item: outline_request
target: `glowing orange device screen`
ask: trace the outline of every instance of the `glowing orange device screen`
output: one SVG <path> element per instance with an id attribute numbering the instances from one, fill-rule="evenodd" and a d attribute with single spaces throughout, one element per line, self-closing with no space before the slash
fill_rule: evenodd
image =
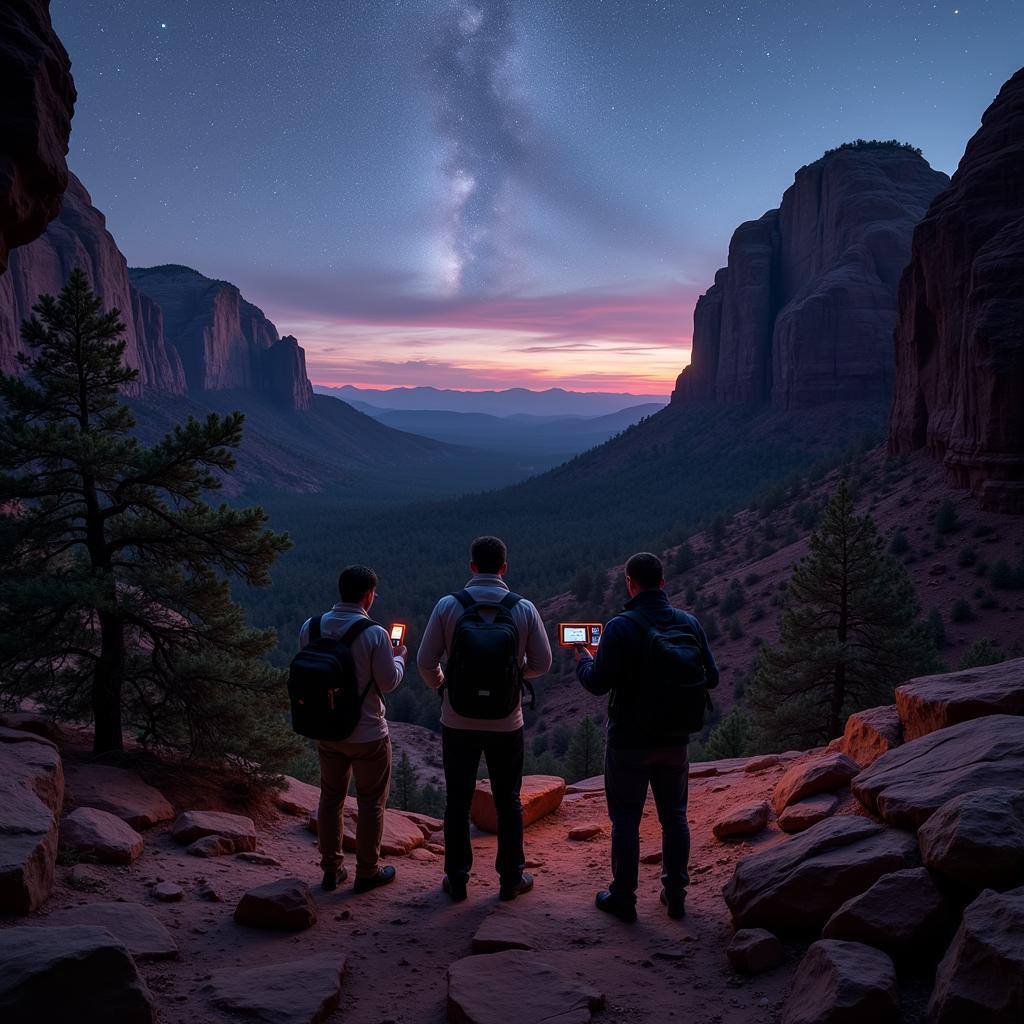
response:
<path id="1" fill-rule="evenodd" d="M 391 626 L 390 635 L 393 647 L 397 648 L 402 645 L 404 638 L 406 627 L 404 624 L 397 624 L 397 623 Z"/>

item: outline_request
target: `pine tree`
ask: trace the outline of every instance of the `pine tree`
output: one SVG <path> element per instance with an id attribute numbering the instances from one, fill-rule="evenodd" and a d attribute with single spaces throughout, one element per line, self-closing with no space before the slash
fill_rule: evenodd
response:
<path id="1" fill-rule="evenodd" d="M 603 769 L 605 746 L 604 734 L 590 715 L 584 717 L 572 736 L 565 759 L 567 781 L 573 782 L 592 777 L 600 773 Z"/>
<path id="2" fill-rule="evenodd" d="M 758 748 L 792 745 L 804 748 L 825 742 L 840 734 L 850 712 L 893 701 L 894 686 L 935 666 L 934 646 L 926 628 L 918 620 L 919 609 L 912 584 L 904 568 L 885 552 L 871 515 L 856 516 L 850 492 L 843 480 L 831 500 L 819 526 L 810 539 L 810 553 L 797 564 L 787 590 L 787 604 L 781 613 L 779 645 L 762 649 L 748 701 L 754 719 Z"/>
<path id="3" fill-rule="evenodd" d="M 730 711 L 712 730 L 704 747 L 703 754 L 704 760 L 719 760 L 745 756 L 749 751 L 752 732 L 750 718 L 740 705 L 736 703 Z"/>
<path id="4" fill-rule="evenodd" d="M 407 752 L 403 751 L 398 767 L 393 774 L 388 804 L 396 809 L 408 811 L 417 809 L 419 791 L 417 775 L 409 760 Z"/>
<path id="5" fill-rule="evenodd" d="M 94 752 L 120 751 L 126 726 L 146 745 L 164 744 L 204 755 L 230 754 L 269 767 L 295 755 L 299 745 L 287 726 L 283 676 L 262 658 L 275 644 L 274 631 L 250 629 L 228 589 L 232 578 L 254 587 L 269 585 L 269 566 L 290 544 L 287 536 L 266 530 L 262 508 L 210 507 L 201 496 L 220 487 L 219 474 L 231 471 L 242 434 L 241 413 L 188 420 L 149 448 L 130 435 L 135 421 L 118 393 L 138 376 L 123 363 L 125 327 L 116 309 L 104 312 L 81 270 L 75 270 L 58 298 L 43 295 L 21 333 L 32 356 L 20 355 L 24 378 L 0 374 L 0 402 L 6 409 L 0 425 L 0 562 L 4 567 L 4 594 L 0 609 L 0 692 L 8 699 L 32 697 L 54 714 L 94 721 Z"/>

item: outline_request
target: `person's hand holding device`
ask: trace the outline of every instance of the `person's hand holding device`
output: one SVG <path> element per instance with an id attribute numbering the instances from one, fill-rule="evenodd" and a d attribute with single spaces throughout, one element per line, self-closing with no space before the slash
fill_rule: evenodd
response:
<path id="1" fill-rule="evenodd" d="M 404 624 L 397 623 L 391 626 L 390 636 L 395 656 L 400 657 L 406 661 L 408 652 L 404 642 L 404 637 L 406 628 Z"/>
<path id="2" fill-rule="evenodd" d="M 602 635 L 603 627 L 600 623 L 559 623 L 559 644 L 563 647 L 572 647 L 578 661 L 584 653 L 593 656 Z"/>

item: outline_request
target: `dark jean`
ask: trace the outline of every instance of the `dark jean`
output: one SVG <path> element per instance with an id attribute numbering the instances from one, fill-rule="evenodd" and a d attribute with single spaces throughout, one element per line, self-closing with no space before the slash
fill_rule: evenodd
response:
<path id="1" fill-rule="evenodd" d="M 606 750 L 605 765 L 606 796 L 612 828 L 611 854 L 613 879 L 609 890 L 616 896 L 635 902 L 638 882 L 640 847 L 639 830 L 649 785 L 653 793 L 662 830 L 662 884 L 668 896 L 684 895 L 689 879 L 687 868 L 690 848 L 690 837 L 687 818 L 688 780 L 688 752 L 686 746 L 649 749 L 617 748 L 609 744 Z"/>
<path id="2" fill-rule="evenodd" d="M 452 881 L 467 883 L 473 861 L 469 819 L 481 754 L 485 757 L 497 815 L 498 841 L 495 865 L 501 884 L 518 884 L 526 862 L 523 845 L 523 820 L 520 796 L 524 759 L 523 728 L 508 732 L 467 730 L 442 727 L 442 747 L 447 796 L 444 820 L 445 852 L 445 872 Z"/>

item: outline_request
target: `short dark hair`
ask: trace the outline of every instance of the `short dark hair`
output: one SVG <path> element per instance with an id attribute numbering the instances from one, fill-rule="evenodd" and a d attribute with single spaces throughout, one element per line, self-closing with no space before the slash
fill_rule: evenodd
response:
<path id="1" fill-rule="evenodd" d="M 476 538 L 471 545 L 470 553 L 472 562 L 480 573 L 498 573 L 507 562 L 507 547 L 501 539 L 493 536 L 484 535 Z"/>
<path id="2" fill-rule="evenodd" d="M 352 603 L 360 601 L 370 590 L 375 589 L 379 581 L 376 573 L 370 568 L 364 565 L 350 565 L 340 573 L 338 581 L 339 596 L 343 602 Z"/>
<path id="3" fill-rule="evenodd" d="M 640 552 L 630 557 L 625 566 L 626 575 L 630 577 L 636 585 L 645 590 L 660 588 L 664 577 L 662 561 L 655 555 L 649 552 Z"/>

